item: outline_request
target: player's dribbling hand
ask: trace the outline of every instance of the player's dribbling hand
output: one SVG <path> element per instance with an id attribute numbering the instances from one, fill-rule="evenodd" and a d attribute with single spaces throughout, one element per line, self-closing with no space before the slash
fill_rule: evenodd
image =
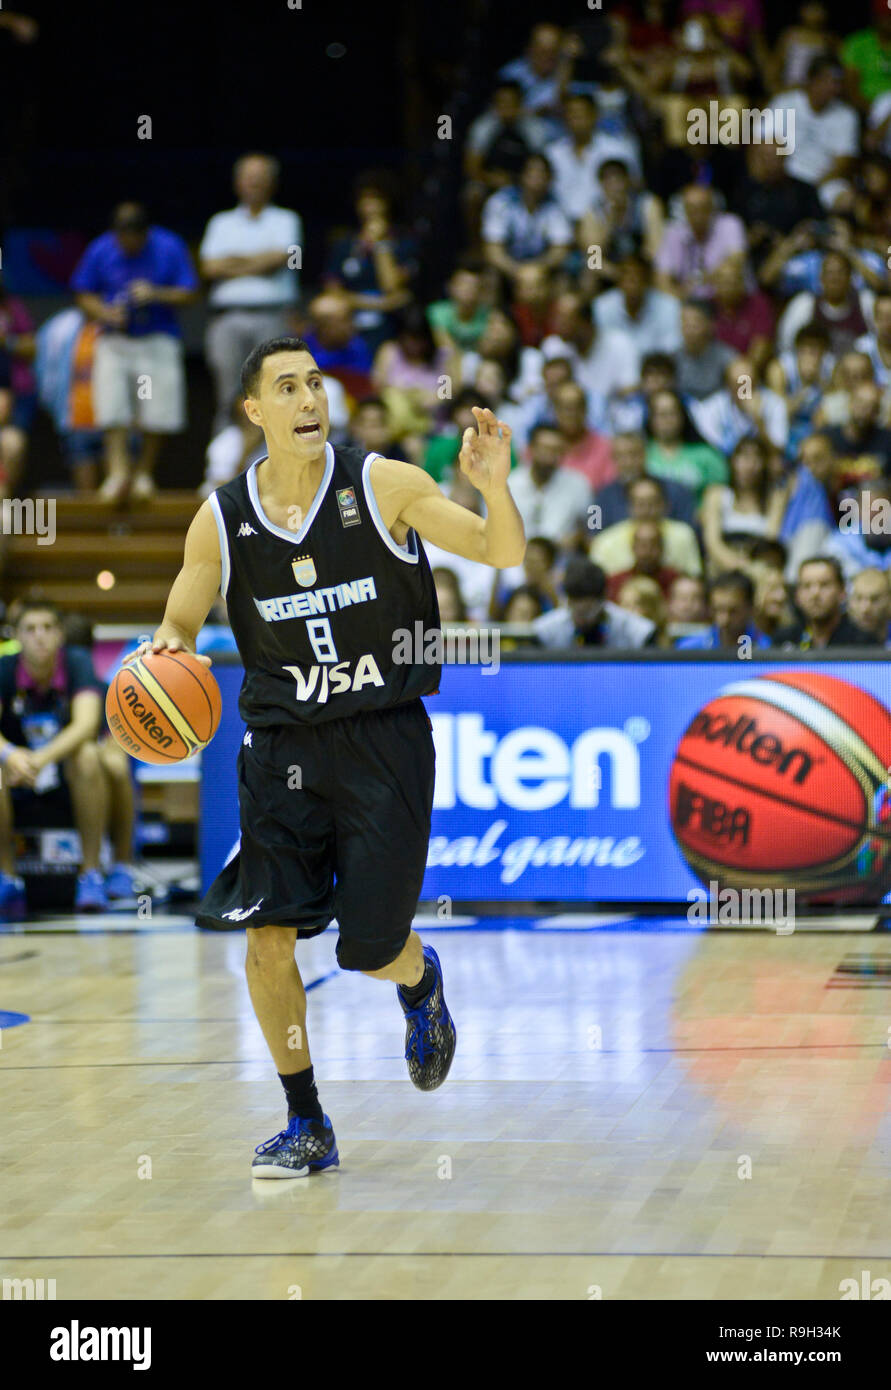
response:
<path id="1" fill-rule="evenodd" d="M 182 640 L 175 638 L 168 639 L 156 638 L 144 640 L 133 653 L 124 658 L 123 665 L 134 659 L 151 654 L 156 654 L 166 650 L 171 652 L 182 651 L 194 656 L 198 661 L 208 667 L 212 665 L 211 657 L 191 652 Z"/>
<path id="2" fill-rule="evenodd" d="M 471 426 L 465 430 L 458 460 L 461 470 L 469 480 L 483 495 L 505 485 L 510 469 L 511 428 L 487 408 L 473 407 L 472 411 L 477 421 L 477 433 Z"/>

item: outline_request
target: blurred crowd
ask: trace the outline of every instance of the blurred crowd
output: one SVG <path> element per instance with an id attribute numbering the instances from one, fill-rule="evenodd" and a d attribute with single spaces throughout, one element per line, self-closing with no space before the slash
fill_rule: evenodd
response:
<path id="1" fill-rule="evenodd" d="M 149 500 L 163 440 L 187 421 L 188 385 L 179 320 L 182 306 L 206 297 L 205 353 L 216 396 L 203 496 L 262 455 L 262 437 L 243 412 L 238 369 L 255 343 L 287 331 L 304 336 L 327 380 L 333 438 L 425 468 L 457 503 L 477 510 L 482 502 L 456 464 L 473 405 L 490 406 L 512 431 L 511 488 L 530 538 L 524 566 L 500 573 L 429 547 L 444 622 L 505 624 L 505 640 L 548 646 L 720 648 L 889 644 L 891 622 L 891 10 L 882 2 L 852 18 L 852 32 L 833 33 L 824 4 L 806 2 L 776 42 L 766 42 L 762 0 L 634 0 L 568 29 L 536 23 L 523 53 L 505 59 L 462 138 L 461 245 L 437 297 L 420 296 L 418 241 L 400 215 L 400 187 L 387 172 L 369 172 L 355 187 L 355 227 L 331 242 L 320 282 L 304 284 L 302 216 L 277 202 L 278 166 L 272 155 L 247 153 L 234 166 L 235 206 L 211 215 L 196 254 L 133 201 L 115 208 L 110 227 L 89 245 L 70 282 L 74 302 L 35 331 L 24 305 L 0 290 L 0 464 L 6 493 L 21 478 L 36 401 L 51 412 L 76 487 L 122 507 Z M 697 142 L 693 117 L 712 108 L 741 115 L 736 138 Z"/>

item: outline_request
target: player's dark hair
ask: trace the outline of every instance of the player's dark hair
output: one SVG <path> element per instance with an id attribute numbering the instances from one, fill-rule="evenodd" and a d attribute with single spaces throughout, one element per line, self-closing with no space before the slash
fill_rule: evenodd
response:
<path id="1" fill-rule="evenodd" d="M 535 545 L 545 550 L 548 557 L 548 567 L 552 568 L 556 560 L 558 552 L 558 548 L 554 541 L 547 536 L 537 535 L 527 539 L 527 552 L 529 546 Z"/>
<path id="2" fill-rule="evenodd" d="M 248 356 L 241 369 L 241 386 L 244 397 L 256 397 L 258 390 L 264 361 L 271 355 L 286 352 L 305 352 L 310 353 L 310 349 L 305 341 L 295 336 L 281 336 L 264 341 L 257 345 Z"/>
<path id="3" fill-rule="evenodd" d="M 573 556 L 566 564 L 563 581 L 563 590 L 568 598 L 603 598 L 606 591 L 606 575 L 602 567 L 582 556 Z"/>
<path id="4" fill-rule="evenodd" d="M 62 611 L 52 599 L 42 599 L 37 596 L 22 598 L 18 603 L 13 626 L 17 629 L 23 619 L 28 613 L 37 612 L 49 612 L 57 624 L 64 629 L 64 624 Z"/>
<path id="5" fill-rule="evenodd" d="M 754 585 L 749 575 L 740 570 L 730 570 L 716 576 L 708 583 L 707 590 L 708 599 L 711 600 L 715 592 L 723 590 L 733 589 L 743 594 L 749 608 L 754 604 Z"/>
<path id="6" fill-rule="evenodd" d="M 818 564 L 826 565 L 831 568 L 836 577 L 838 585 L 844 591 L 846 587 L 846 582 L 842 565 L 835 556 L 813 556 L 802 560 L 798 567 L 796 582 L 801 582 L 803 571 L 806 567 Z"/>

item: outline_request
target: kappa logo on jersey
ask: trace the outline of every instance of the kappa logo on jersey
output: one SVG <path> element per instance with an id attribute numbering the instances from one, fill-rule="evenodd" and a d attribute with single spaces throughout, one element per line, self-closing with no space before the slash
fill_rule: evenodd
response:
<path id="1" fill-rule="evenodd" d="M 245 733 L 243 740 L 243 746 L 252 746 L 252 730 Z"/>
<path id="2" fill-rule="evenodd" d="M 336 494 L 342 525 L 346 527 L 361 524 L 361 517 L 356 503 L 355 490 L 352 488 L 338 489 Z"/>
<path id="3" fill-rule="evenodd" d="M 242 522 L 237 533 L 238 537 L 246 536 L 252 534 L 256 535 L 257 533 L 255 529 L 247 522 Z"/>
<path id="4" fill-rule="evenodd" d="M 317 576 L 314 560 L 309 556 L 298 556 L 291 563 L 295 581 L 306 589 L 316 582 Z"/>
<path id="5" fill-rule="evenodd" d="M 368 684 L 383 687 L 385 683 L 373 655 L 366 652 L 357 659 L 354 672 L 349 674 L 350 661 L 343 661 L 335 664 L 314 665 L 305 670 L 297 666 L 286 665 L 282 668 L 292 675 L 297 684 L 296 697 L 299 701 L 307 702 L 314 697 L 318 703 L 326 703 L 330 694 L 342 693 L 348 690 L 356 691 Z"/>
<path id="6" fill-rule="evenodd" d="M 255 904 L 250 907 L 246 908 L 239 907 L 221 914 L 223 919 L 239 922 L 248 917 L 258 910 L 265 899 L 261 897 Z"/>

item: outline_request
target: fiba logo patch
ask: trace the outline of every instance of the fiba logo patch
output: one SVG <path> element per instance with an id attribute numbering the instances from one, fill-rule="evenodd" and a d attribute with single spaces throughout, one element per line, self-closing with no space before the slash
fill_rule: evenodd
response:
<path id="1" fill-rule="evenodd" d="M 838 677 L 795 672 L 747 679 L 727 685 L 696 714 L 679 741 L 671 768 L 669 788 L 671 826 L 682 855 L 703 883 L 716 880 L 723 888 L 786 887 L 812 902 L 854 903 L 880 900 L 891 887 L 891 713 L 871 695 Z"/>
<path id="2" fill-rule="evenodd" d="M 361 524 L 361 519 L 356 501 L 354 488 L 337 489 L 336 498 L 340 513 L 341 522 L 344 527 Z"/>

